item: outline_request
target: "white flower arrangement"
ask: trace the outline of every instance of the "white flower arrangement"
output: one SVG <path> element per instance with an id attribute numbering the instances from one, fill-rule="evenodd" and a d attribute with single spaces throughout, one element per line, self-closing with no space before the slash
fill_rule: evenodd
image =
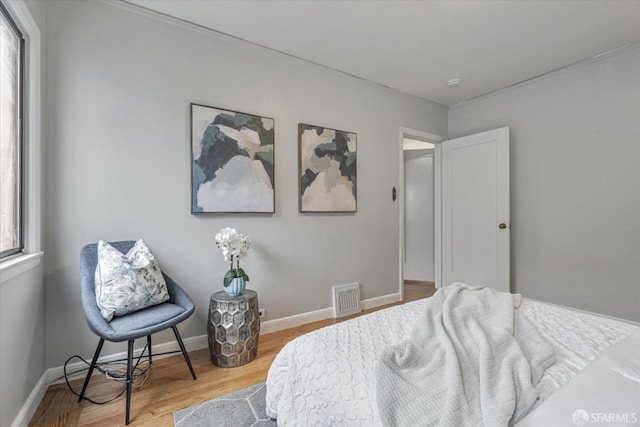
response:
<path id="1" fill-rule="evenodd" d="M 228 286 L 234 278 L 243 278 L 249 282 L 249 277 L 240 266 L 240 261 L 246 260 L 247 254 L 251 244 L 251 240 L 247 235 L 237 232 L 235 228 L 225 227 L 215 235 L 215 240 L 217 245 L 221 250 L 225 260 L 230 262 L 230 269 L 226 274 L 224 280 L 224 287 Z M 236 269 L 233 268 L 234 259 L 236 262 Z"/>

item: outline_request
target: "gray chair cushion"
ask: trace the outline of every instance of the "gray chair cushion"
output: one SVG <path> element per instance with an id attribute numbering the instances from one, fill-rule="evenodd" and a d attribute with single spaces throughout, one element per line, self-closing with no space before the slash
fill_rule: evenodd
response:
<path id="1" fill-rule="evenodd" d="M 141 333 L 145 336 L 150 334 L 147 332 L 151 329 L 163 330 L 175 324 L 174 319 L 184 313 L 184 308 L 171 303 L 164 303 L 157 306 L 141 310 L 119 317 L 114 317 L 110 325 L 114 333 L 122 336 L 137 335 Z"/>

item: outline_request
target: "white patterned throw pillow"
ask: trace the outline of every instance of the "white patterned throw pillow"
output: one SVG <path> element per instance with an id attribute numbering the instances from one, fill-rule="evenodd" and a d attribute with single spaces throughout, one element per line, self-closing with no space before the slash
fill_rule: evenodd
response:
<path id="1" fill-rule="evenodd" d="M 143 240 L 139 239 L 126 255 L 102 240 L 98 242 L 97 250 L 98 260 L 95 275 L 95 289 L 97 305 L 106 321 L 110 322 L 114 315 L 119 316 L 158 304 L 168 300 L 169 296 L 166 284 L 158 263 L 153 255 Z"/>

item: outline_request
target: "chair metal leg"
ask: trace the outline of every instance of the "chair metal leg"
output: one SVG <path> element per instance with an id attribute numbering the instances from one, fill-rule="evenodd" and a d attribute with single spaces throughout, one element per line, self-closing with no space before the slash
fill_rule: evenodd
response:
<path id="1" fill-rule="evenodd" d="M 84 382 L 82 390 L 79 397 L 78 402 L 80 402 L 83 400 L 84 394 L 88 385 L 97 361 L 99 357 L 102 348 L 105 340 L 101 337 L 95 352 L 88 372 Z"/>
<path id="2" fill-rule="evenodd" d="M 128 425 L 130 421 L 130 408 L 131 396 L 132 376 L 133 350 L 134 340 L 129 340 L 128 343 L 127 369 L 126 382 L 126 425 Z"/>
<path id="3" fill-rule="evenodd" d="M 153 365 L 152 364 L 152 344 L 151 335 L 148 335 L 147 338 L 148 356 L 149 362 L 149 366 Z"/>
<path id="4" fill-rule="evenodd" d="M 192 375 L 193 379 L 196 380 L 196 375 L 192 366 L 191 362 L 180 335 L 176 326 L 173 326 L 172 328 L 183 355 Z"/>

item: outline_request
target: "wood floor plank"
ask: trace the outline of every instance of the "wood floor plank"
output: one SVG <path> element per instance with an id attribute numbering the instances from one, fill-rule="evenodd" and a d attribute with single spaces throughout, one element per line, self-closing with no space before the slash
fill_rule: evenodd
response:
<path id="1" fill-rule="evenodd" d="M 220 368 L 211 364 L 207 348 L 188 353 L 197 376 L 197 381 L 193 380 L 181 354 L 162 358 L 155 358 L 147 380 L 141 387 L 133 389 L 131 401 L 131 426 L 173 426 L 173 412 L 220 396 L 265 381 L 269 367 L 277 354 L 286 343 L 299 336 L 316 329 L 390 306 L 395 304 L 363 311 L 359 314 L 339 319 L 328 319 L 260 336 L 258 357 L 249 364 L 235 368 Z M 36 427 L 74 427 L 78 426 L 107 427 L 125 424 L 125 404 L 124 395 L 109 404 L 96 405 L 86 401 L 78 403 L 75 395 L 70 392 L 65 384 L 55 384 L 48 388 L 29 425 Z M 109 400 L 122 389 L 123 385 L 102 375 L 93 375 L 86 395 L 95 400 Z M 405 302 L 431 296 L 435 291 L 435 286 L 423 283 L 405 283 Z M 83 378 L 70 382 L 76 391 L 81 389 Z"/>

